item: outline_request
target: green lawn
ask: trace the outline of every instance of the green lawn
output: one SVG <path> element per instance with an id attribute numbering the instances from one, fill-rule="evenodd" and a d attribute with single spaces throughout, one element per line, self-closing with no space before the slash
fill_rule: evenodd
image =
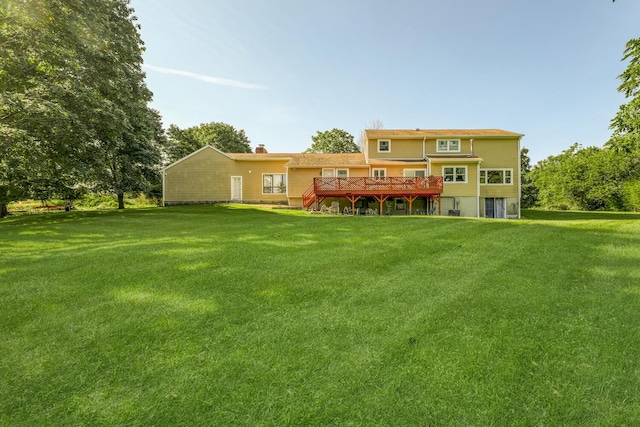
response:
<path id="1" fill-rule="evenodd" d="M 640 214 L 524 212 L 527 219 L 513 221 L 434 217 L 352 217 L 311 215 L 302 212 L 234 206 L 198 206 L 98 212 L 66 212 L 24 216 L 0 220 L 0 426 L 147 425 L 161 426 L 232 425 L 541 426 L 631 426 L 640 424 Z"/>

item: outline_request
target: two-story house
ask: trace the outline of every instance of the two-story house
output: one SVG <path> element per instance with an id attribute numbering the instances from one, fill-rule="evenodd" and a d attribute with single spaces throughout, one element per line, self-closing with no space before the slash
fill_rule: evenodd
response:
<path id="1" fill-rule="evenodd" d="M 247 203 L 279 203 L 308 208 L 318 208 L 323 204 L 339 204 L 340 212 L 388 214 L 430 214 L 475 217 L 520 218 L 520 141 L 522 134 L 496 129 L 462 130 L 415 130 L 365 130 L 364 152 L 352 154 L 270 154 L 260 145 L 254 153 L 231 154 L 207 146 L 163 169 L 163 198 L 165 204 L 205 203 L 233 201 Z"/>

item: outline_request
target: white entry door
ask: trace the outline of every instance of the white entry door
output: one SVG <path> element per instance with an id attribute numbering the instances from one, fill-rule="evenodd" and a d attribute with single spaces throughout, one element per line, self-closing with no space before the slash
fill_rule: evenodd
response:
<path id="1" fill-rule="evenodd" d="M 241 201 L 242 199 L 242 176 L 232 176 L 231 179 L 231 200 L 237 201 Z"/>

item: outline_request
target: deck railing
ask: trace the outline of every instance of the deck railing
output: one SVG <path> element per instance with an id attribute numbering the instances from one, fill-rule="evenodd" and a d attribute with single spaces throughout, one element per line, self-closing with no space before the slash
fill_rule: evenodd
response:
<path id="1" fill-rule="evenodd" d="M 430 176 L 426 177 L 386 177 L 382 178 L 368 177 L 356 177 L 342 178 L 330 177 L 314 178 L 314 192 L 316 196 L 333 196 L 353 194 L 361 194 L 359 195 L 374 194 L 404 195 L 413 194 L 422 195 L 431 194 L 435 195 L 441 193 L 443 189 L 443 177 L 439 176 Z"/>

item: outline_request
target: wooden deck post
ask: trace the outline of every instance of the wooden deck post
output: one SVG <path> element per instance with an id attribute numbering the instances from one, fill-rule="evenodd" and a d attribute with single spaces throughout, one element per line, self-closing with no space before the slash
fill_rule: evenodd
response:
<path id="1" fill-rule="evenodd" d="M 390 197 L 387 195 L 380 194 L 382 195 L 375 195 L 373 196 L 379 204 L 379 214 L 382 215 L 383 215 L 383 203 Z"/>
<path id="2" fill-rule="evenodd" d="M 346 198 L 351 202 L 352 206 L 352 212 L 355 216 L 355 203 L 362 197 L 360 196 L 347 195 Z"/>
<path id="3" fill-rule="evenodd" d="M 408 200 L 409 204 L 409 215 L 413 214 L 412 213 L 412 202 L 416 200 L 418 196 L 412 195 L 405 195 L 404 198 Z"/>

